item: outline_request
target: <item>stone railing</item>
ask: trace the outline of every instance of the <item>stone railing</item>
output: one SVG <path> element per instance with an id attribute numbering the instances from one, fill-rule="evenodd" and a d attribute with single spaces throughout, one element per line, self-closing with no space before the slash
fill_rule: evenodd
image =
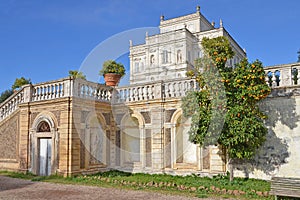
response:
<path id="1" fill-rule="evenodd" d="M 112 92 L 113 88 L 104 85 L 86 81 L 81 79 L 65 78 L 66 79 L 61 79 L 38 84 L 31 85 L 31 84 L 23 86 L 20 90 L 16 92 L 4 102 L 0 104 L 0 122 L 7 117 L 16 110 L 18 109 L 19 104 L 24 103 L 51 100 L 68 97 L 75 97 L 94 100 L 99 101 L 109 102 L 111 100 Z"/>
<path id="2" fill-rule="evenodd" d="M 74 87 L 73 96 L 81 98 L 99 101 L 103 101 L 108 102 L 111 100 L 112 96 L 112 92 L 113 88 L 106 86 L 102 84 L 95 83 L 80 79 L 74 83 Z"/>
<path id="3" fill-rule="evenodd" d="M 283 87 L 287 87 L 291 86 L 300 85 L 300 62 L 296 63 L 282 65 L 266 67 L 265 69 L 266 75 L 266 81 L 269 85 L 270 87 L 274 88 Z"/>
<path id="4" fill-rule="evenodd" d="M 16 92 L 4 102 L 1 104 L 0 105 L 0 121 L 7 117 L 8 116 L 16 110 L 17 110 L 19 104 L 24 102 L 24 89 L 22 89 Z"/>
<path id="5" fill-rule="evenodd" d="M 50 100 L 67 97 L 74 97 L 98 101 L 120 103 L 128 103 L 141 101 L 158 100 L 165 100 L 173 98 L 180 98 L 186 95 L 187 91 L 195 90 L 198 89 L 195 80 L 186 78 L 176 79 L 168 81 L 153 82 L 144 84 L 125 86 L 127 87 L 120 87 L 114 88 L 80 79 L 66 78 L 65 79 L 61 79 L 33 85 L 26 85 L 16 92 L 4 102 L 0 104 L 0 122 L 2 120 L 18 109 L 18 105 L 22 103 L 41 101 Z M 267 67 L 265 69 L 266 77 L 266 81 L 272 88 L 291 87 L 300 85 L 300 62 L 297 63 Z"/>
<path id="6" fill-rule="evenodd" d="M 185 96 L 187 91 L 189 91 L 197 89 L 197 85 L 195 81 L 196 80 L 190 79 L 185 78 L 183 79 L 177 79 L 170 81 L 153 82 L 151 83 L 137 85 L 133 85 L 125 87 L 119 87 L 116 89 L 117 93 L 115 100 L 117 102 L 130 102 L 143 101 L 159 99 L 175 98 L 179 98 Z"/>
<path id="7" fill-rule="evenodd" d="M 66 97 L 70 95 L 70 83 L 69 79 L 62 79 L 60 80 L 47 82 L 33 85 L 32 88 L 30 88 L 32 91 L 31 95 L 32 93 L 31 101 L 38 101 L 55 99 L 63 97 Z"/>

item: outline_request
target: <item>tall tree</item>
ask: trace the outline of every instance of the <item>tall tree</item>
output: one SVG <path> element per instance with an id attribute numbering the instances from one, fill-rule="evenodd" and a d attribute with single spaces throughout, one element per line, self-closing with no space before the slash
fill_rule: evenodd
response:
<path id="1" fill-rule="evenodd" d="M 80 72 L 76 70 L 70 70 L 69 73 L 69 77 L 80 78 L 86 80 L 86 76 L 82 73 L 84 72 Z"/>
<path id="2" fill-rule="evenodd" d="M 10 97 L 13 93 L 13 90 L 9 89 L 5 90 L 5 91 L 1 93 L 0 98 L 0 103 L 4 102 L 4 101 Z"/>
<path id="3" fill-rule="evenodd" d="M 300 62 L 300 50 L 296 53 L 298 53 L 298 58 L 297 62 Z"/>
<path id="4" fill-rule="evenodd" d="M 24 85 L 29 84 L 31 84 L 31 80 L 29 79 L 27 79 L 23 77 L 19 78 L 16 78 L 16 79 L 13 85 L 12 86 L 12 90 L 14 90 L 20 88 Z"/>
<path id="5" fill-rule="evenodd" d="M 229 158 L 231 181 L 233 178 L 233 161 L 237 159 L 249 159 L 253 157 L 260 146 L 264 143 L 267 130 L 264 125 L 263 120 L 266 116 L 259 110 L 258 102 L 266 97 L 270 93 L 270 89 L 265 82 L 265 73 L 261 62 L 257 61 L 250 63 L 245 59 L 234 68 L 230 66 L 226 66 L 227 60 L 233 57 L 234 53 L 228 40 L 224 36 L 211 39 L 205 38 L 202 41 L 202 46 L 205 52 L 204 57 L 198 60 L 195 68 L 187 73 L 188 76 L 195 78 L 199 85 L 200 91 L 190 92 L 183 100 L 182 108 L 185 117 L 192 116 L 192 124 L 189 132 L 191 141 L 204 146 L 214 144 L 218 144 L 226 148 Z"/>

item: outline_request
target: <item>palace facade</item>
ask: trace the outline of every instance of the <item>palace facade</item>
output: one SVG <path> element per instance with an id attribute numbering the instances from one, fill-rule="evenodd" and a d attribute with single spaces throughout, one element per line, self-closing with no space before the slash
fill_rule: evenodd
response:
<path id="1" fill-rule="evenodd" d="M 206 37 L 210 38 L 224 36 L 228 38 L 235 53 L 235 57 L 227 61 L 227 65 L 234 65 L 246 56 L 245 52 L 226 30 L 221 20 L 217 28 L 214 22 L 210 23 L 200 12 L 200 6 L 195 13 L 171 19 L 166 19 L 162 16 L 160 20 L 160 34 L 150 36 L 146 33 L 144 44 L 134 46 L 130 42 L 130 85 L 114 88 L 80 79 L 68 78 L 31 85 L 24 86 L 0 105 L 0 170 L 28 171 L 41 175 L 49 175 L 55 173 L 67 176 L 75 174 L 92 173 L 113 169 L 135 172 L 181 174 L 189 174 L 212 175 L 226 172 L 228 168 L 228 161 L 225 150 L 217 146 L 211 146 L 204 148 L 189 142 L 187 133 L 191 122 L 182 116 L 181 99 L 189 91 L 198 89 L 195 80 L 187 78 L 185 73 L 195 65 L 194 60 L 202 56 L 203 52 L 201 45 L 202 38 Z M 266 179 L 274 175 L 283 176 L 300 177 L 300 155 L 299 151 L 300 139 L 299 119 L 300 109 L 300 97 L 299 76 L 294 73 L 300 69 L 300 63 L 266 67 L 266 80 L 272 88 L 272 93 L 261 105 L 269 117 L 265 124 L 269 128 L 268 140 L 253 161 L 245 163 L 236 163 L 235 175 Z"/>

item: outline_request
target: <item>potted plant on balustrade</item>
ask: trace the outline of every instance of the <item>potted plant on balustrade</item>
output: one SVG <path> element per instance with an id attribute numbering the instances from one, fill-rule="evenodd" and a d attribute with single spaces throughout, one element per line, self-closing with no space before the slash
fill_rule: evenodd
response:
<path id="1" fill-rule="evenodd" d="M 108 60 L 103 63 L 103 66 L 99 73 L 101 75 L 104 77 L 107 86 L 117 86 L 120 80 L 125 74 L 125 69 L 123 64 L 121 63 L 117 63 L 116 61 L 112 60 Z"/>

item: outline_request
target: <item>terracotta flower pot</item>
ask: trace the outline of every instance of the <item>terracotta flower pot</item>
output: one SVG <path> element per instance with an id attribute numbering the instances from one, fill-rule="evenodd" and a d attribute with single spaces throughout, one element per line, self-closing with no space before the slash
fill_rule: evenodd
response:
<path id="1" fill-rule="evenodd" d="M 104 78 L 107 86 L 117 86 L 122 76 L 118 74 L 112 73 L 108 73 L 104 75 Z"/>

